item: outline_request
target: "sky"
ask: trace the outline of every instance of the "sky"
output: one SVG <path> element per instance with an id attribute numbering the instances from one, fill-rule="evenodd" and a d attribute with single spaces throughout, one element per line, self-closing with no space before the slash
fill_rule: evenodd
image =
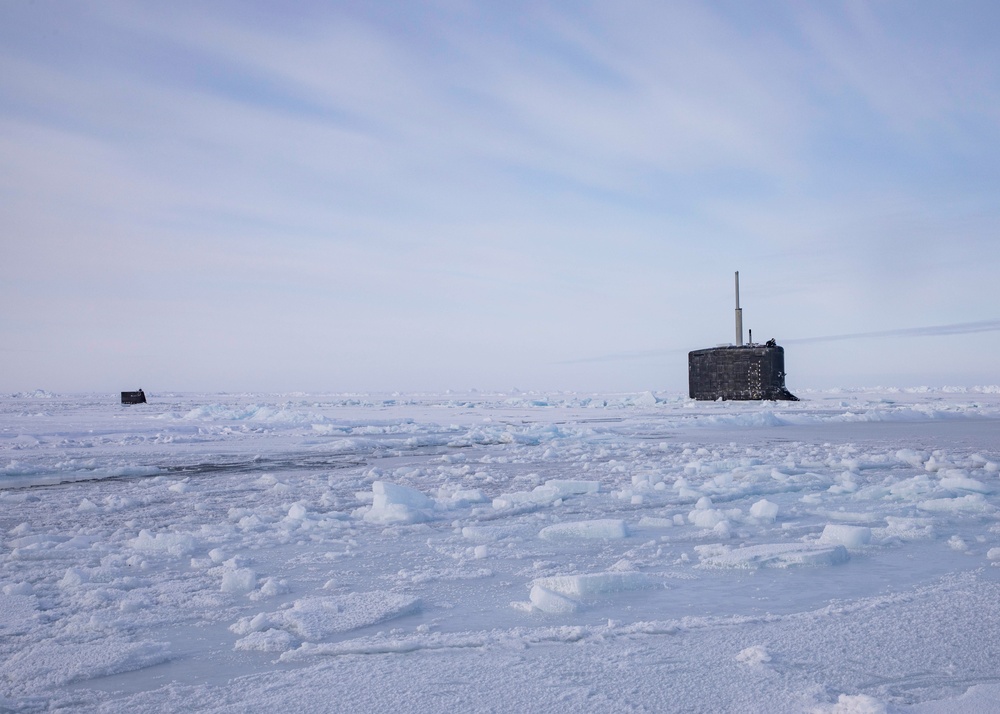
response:
<path id="1" fill-rule="evenodd" d="M 784 345 L 789 388 L 1000 385 L 1000 45 L 994 40 L 1000 9 L 996 2 L 622 2 L 61 2 L 0 3 L 0 392 L 47 391 L 436 391 L 447 390 L 686 391 L 686 351 L 734 341 L 733 272 L 740 271 L 744 327 Z"/>

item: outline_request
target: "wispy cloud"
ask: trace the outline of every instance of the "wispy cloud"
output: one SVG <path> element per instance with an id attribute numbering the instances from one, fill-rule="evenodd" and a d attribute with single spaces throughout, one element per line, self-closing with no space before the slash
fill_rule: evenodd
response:
<path id="1" fill-rule="evenodd" d="M 785 339 L 782 343 L 789 344 L 805 344 L 862 339 L 871 339 L 905 337 L 932 337 L 1000 331 L 1000 319 L 972 322 L 886 330 L 856 333 Z"/>

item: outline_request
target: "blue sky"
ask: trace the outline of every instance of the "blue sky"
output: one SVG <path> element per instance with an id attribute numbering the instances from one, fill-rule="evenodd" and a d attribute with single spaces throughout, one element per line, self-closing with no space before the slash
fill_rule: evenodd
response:
<path id="1" fill-rule="evenodd" d="M 998 384 L 1000 344 L 1000 49 L 995 41 L 1000 5 L 991 2 L 759 3 L 732 2 L 474 3 L 444 1 L 406 3 L 3 3 L 0 12 L 0 390 L 364 390 L 523 389 L 686 390 L 686 351 L 732 340 L 732 275 L 740 270 L 745 326 L 785 344 L 789 387 Z M 825 342 L 812 337 L 879 334 Z"/>

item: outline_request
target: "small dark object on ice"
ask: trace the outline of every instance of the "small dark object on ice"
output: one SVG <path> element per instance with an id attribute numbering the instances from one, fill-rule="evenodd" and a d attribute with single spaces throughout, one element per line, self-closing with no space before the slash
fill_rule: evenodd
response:
<path id="1" fill-rule="evenodd" d="M 121 404 L 141 404 L 147 402 L 144 392 L 141 388 L 136 391 L 125 391 L 121 392 Z"/>

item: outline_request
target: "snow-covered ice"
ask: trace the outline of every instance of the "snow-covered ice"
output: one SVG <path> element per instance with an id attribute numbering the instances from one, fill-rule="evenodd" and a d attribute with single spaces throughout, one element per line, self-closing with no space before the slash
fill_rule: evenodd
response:
<path id="1" fill-rule="evenodd" d="M 149 404 L 123 407 L 110 395 L 16 394 L 0 399 L 0 711 L 446 711 L 941 712 L 998 710 L 1000 670 L 1000 389 L 990 388 L 803 392 L 799 403 L 700 403 L 670 394 L 224 395 L 149 395 Z"/>

